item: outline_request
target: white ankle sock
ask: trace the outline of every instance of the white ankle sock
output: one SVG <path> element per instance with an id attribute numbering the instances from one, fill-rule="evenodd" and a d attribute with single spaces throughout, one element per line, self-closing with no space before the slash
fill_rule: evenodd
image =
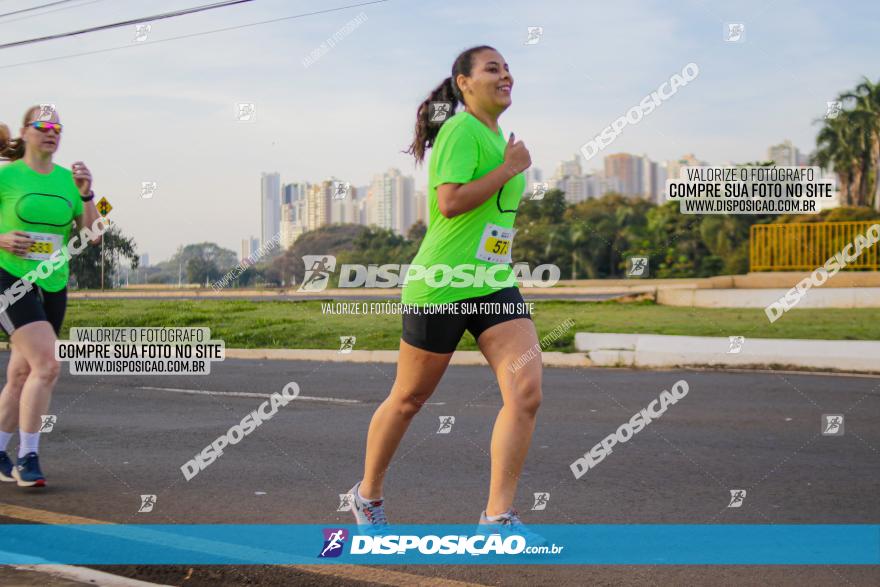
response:
<path id="1" fill-rule="evenodd" d="M 20 435 L 19 458 L 23 457 L 27 454 L 32 452 L 37 453 L 39 449 L 40 432 L 32 433 L 28 433 L 21 430 Z"/>
<path id="2" fill-rule="evenodd" d="M 9 442 L 15 433 L 13 432 L 7 432 L 0 430 L 0 451 L 5 451 L 8 446 Z"/>

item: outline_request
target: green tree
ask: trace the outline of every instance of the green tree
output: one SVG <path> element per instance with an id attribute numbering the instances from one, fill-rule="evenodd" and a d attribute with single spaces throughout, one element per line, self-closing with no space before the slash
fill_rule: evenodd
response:
<path id="1" fill-rule="evenodd" d="M 132 237 L 127 237 L 122 233 L 117 224 L 113 224 L 102 236 L 103 242 L 104 270 L 104 287 L 109 289 L 119 270 L 120 258 L 128 259 L 132 268 L 137 268 L 139 259 L 136 250 L 136 245 Z M 70 262 L 70 274 L 78 289 L 96 289 L 101 288 L 101 265 L 102 245 L 90 245 L 82 253 L 72 258 Z"/>

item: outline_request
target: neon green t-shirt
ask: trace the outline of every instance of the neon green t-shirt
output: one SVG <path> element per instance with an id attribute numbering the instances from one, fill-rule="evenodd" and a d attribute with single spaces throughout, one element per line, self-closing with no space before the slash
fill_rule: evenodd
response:
<path id="1" fill-rule="evenodd" d="M 488 295 L 505 287 L 518 286 L 511 265 L 510 252 L 513 244 L 515 216 L 526 182 L 523 173 L 516 175 L 480 206 L 450 219 L 440 214 L 436 187 L 446 183 L 466 184 L 487 174 L 502 164 L 507 141 L 501 127 L 496 134 L 470 113 L 459 112 L 443 124 L 434 143 L 429 164 L 429 226 L 416 256 L 412 261 L 402 291 L 401 303 L 415 305 L 448 303 Z M 421 275 L 417 268 L 425 268 Z"/>
<path id="2" fill-rule="evenodd" d="M 62 290 L 67 286 L 69 275 L 68 261 L 56 269 L 48 257 L 55 251 L 67 245 L 71 229 L 71 225 L 75 218 L 83 213 L 83 204 L 71 171 L 58 165 L 48 174 L 39 173 L 27 166 L 23 160 L 18 160 L 10 164 L 0 167 L 0 233 L 19 231 L 28 232 L 35 241 L 29 252 L 28 258 L 0 249 L 0 266 L 15 277 L 22 277 L 46 261 L 48 277 L 35 276 L 34 283 L 47 291 L 54 292 Z"/>

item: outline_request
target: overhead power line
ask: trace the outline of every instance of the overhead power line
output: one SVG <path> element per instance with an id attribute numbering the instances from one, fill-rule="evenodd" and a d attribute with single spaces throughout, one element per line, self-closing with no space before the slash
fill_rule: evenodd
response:
<path id="1" fill-rule="evenodd" d="M 6 19 L 0 22 L 0 25 L 5 25 L 13 22 L 42 17 L 53 13 L 75 9 L 106 0 L 87 0 L 80 4 L 53 9 L 37 14 L 33 14 L 12 19 Z"/>
<path id="2" fill-rule="evenodd" d="M 369 5 L 383 3 L 390 0 L 373 0 L 365 2 L 327 9 L 250 23 L 177 36 L 153 41 L 147 41 L 114 47 L 60 56 L 34 60 L 4 65 L 0 65 L 0 70 L 36 64 L 110 52 L 166 42 L 230 31 L 256 26 L 333 12 Z"/>
<path id="3" fill-rule="evenodd" d="M 69 37 L 148 22 L 176 17 L 244 3 L 252 2 L 254 0 L 227 0 L 222 2 L 185 9 L 104 25 L 79 30 L 65 33 L 60 33 L 43 37 L 36 38 L 13 42 L 0 45 L 0 49 L 5 49 L 13 47 L 26 45 Z"/>
<path id="4" fill-rule="evenodd" d="M 0 18 L 17 14 L 19 14 L 57 5 L 62 4 L 69 3 L 75 0 L 57 0 L 57 1 L 46 4 L 18 10 L 2 14 L 0 14 Z"/>

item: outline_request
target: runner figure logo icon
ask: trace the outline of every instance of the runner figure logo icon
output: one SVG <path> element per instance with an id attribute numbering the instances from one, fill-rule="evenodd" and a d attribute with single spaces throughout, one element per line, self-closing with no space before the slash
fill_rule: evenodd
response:
<path id="1" fill-rule="evenodd" d="M 455 416 L 440 416 L 440 426 L 437 431 L 437 434 L 446 434 L 450 433 L 453 426 L 455 422 Z"/>
<path id="2" fill-rule="evenodd" d="M 44 121 L 50 121 L 55 113 L 55 104 L 45 103 L 47 104 L 39 104 L 39 112 L 37 120 Z"/>
<path id="3" fill-rule="evenodd" d="M 826 110 L 825 119 L 836 119 L 839 115 L 841 111 L 842 107 L 842 101 L 826 101 Z"/>
<path id="4" fill-rule="evenodd" d="M 356 336 L 340 336 L 340 340 L 341 344 L 340 348 L 338 352 L 341 354 L 349 354 L 351 353 L 356 342 Z"/>
<path id="5" fill-rule="evenodd" d="M 531 200 L 542 200 L 548 188 L 548 184 L 543 182 L 534 183 L 532 193 Z"/>
<path id="6" fill-rule="evenodd" d="M 452 102 L 429 102 L 429 122 L 441 124 L 446 121 L 451 113 L 452 106 Z"/>
<path id="7" fill-rule="evenodd" d="M 332 199 L 341 200 L 346 198 L 350 189 L 350 183 L 337 181 L 338 182 L 334 182 L 334 191 Z"/>
<path id="8" fill-rule="evenodd" d="M 527 38 L 524 44 L 527 45 L 534 45 L 539 43 L 543 35 L 543 26 L 531 26 L 527 28 Z"/>
<path id="9" fill-rule="evenodd" d="M 742 42 L 744 38 L 745 27 L 743 23 L 727 23 L 726 34 L 725 41 L 733 43 Z"/>
<path id="10" fill-rule="evenodd" d="M 255 103 L 238 103 L 236 117 L 239 122 L 252 122 L 255 120 L 256 112 Z"/>
<path id="11" fill-rule="evenodd" d="M 628 260 L 629 269 L 626 276 L 633 277 L 641 277 L 646 275 L 648 267 L 648 257 L 630 257 Z"/>
<path id="12" fill-rule="evenodd" d="M 741 353 L 744 342 L 744 336 L 729 336 L 729 347 L 728 354 L 737 354 Z"/>
<path id="13" fill-rule="evenodd" d="M 137 513 L 148 513 L 152 511 L 156 503 L 157 496 L 153 494 L 145 494 L 140 496 L 142 501 Z"/>
<path id="14" fill-rule="evenodd" d="M 157 182 L 153 181 L 142 181 L 141 196 L 142 198 L 147 199 L 152 198 L 154 194 L 158 187 Z"/>
<path id="15" fill-rule="evenodd" d="M 730 495 L 731 497 L 730 502 L 727 507 L 730 508 L 737 508 L 741 507 L 743 503 L 746 496 L 746 490 L 730 490 Z"/>
<path id="16" fill-rule="evenodd" d="M 822 429 L 822 435 L 833 436 L 842 436 L 844 433 L 844 416 L 841 414 L 823 414 L 822 419 L 823 424 Z"/>
<path id="17" fill-rule="evenodd" d="M 142 42 L 146 40 L 148 36 L 151 31 L 151 24 L 135 24 L 135 42 Z"/>
<path id="18" fill-rule="evenodd" d="M 349 493 L 345 494 L 339 494 L 339 498 L 340 502 L 336 512 L 346 512 L 352 510 L 352 503 L 353 495 Z"/>
<path id="19" fill-rule="evenodd" d="M 297 291 L 323 291 L 327 286 L 330 274 L 335 270 L 336 260 L 335 256 L 331 255 L 303 255 L 303 262 L 305 269 L 305 273 L 303 281 Z"/>
<path id="20" fill-rule="evenodd" d="M 549 492 L 534 492 L 534 504 L 531 509 L 534 511 L 545 510 L 547 505 L 549 501 Z"/>
<path id="21" fill-rule="evenodd" d="M 323 529 L 324 539 L 322 550 L 317 558 L 328 558 L 339 557 L 343 551 L 344 544 L 348 537 L 348 531 L 342 528 L 336 529 Z"/>
<path id="22" fill-rule="evenodd" d="M 41 425 L 39 431 L 41 433 L 48 433 L 52 431 L 57 421 L 57 415 L 41 415 Z"/>

